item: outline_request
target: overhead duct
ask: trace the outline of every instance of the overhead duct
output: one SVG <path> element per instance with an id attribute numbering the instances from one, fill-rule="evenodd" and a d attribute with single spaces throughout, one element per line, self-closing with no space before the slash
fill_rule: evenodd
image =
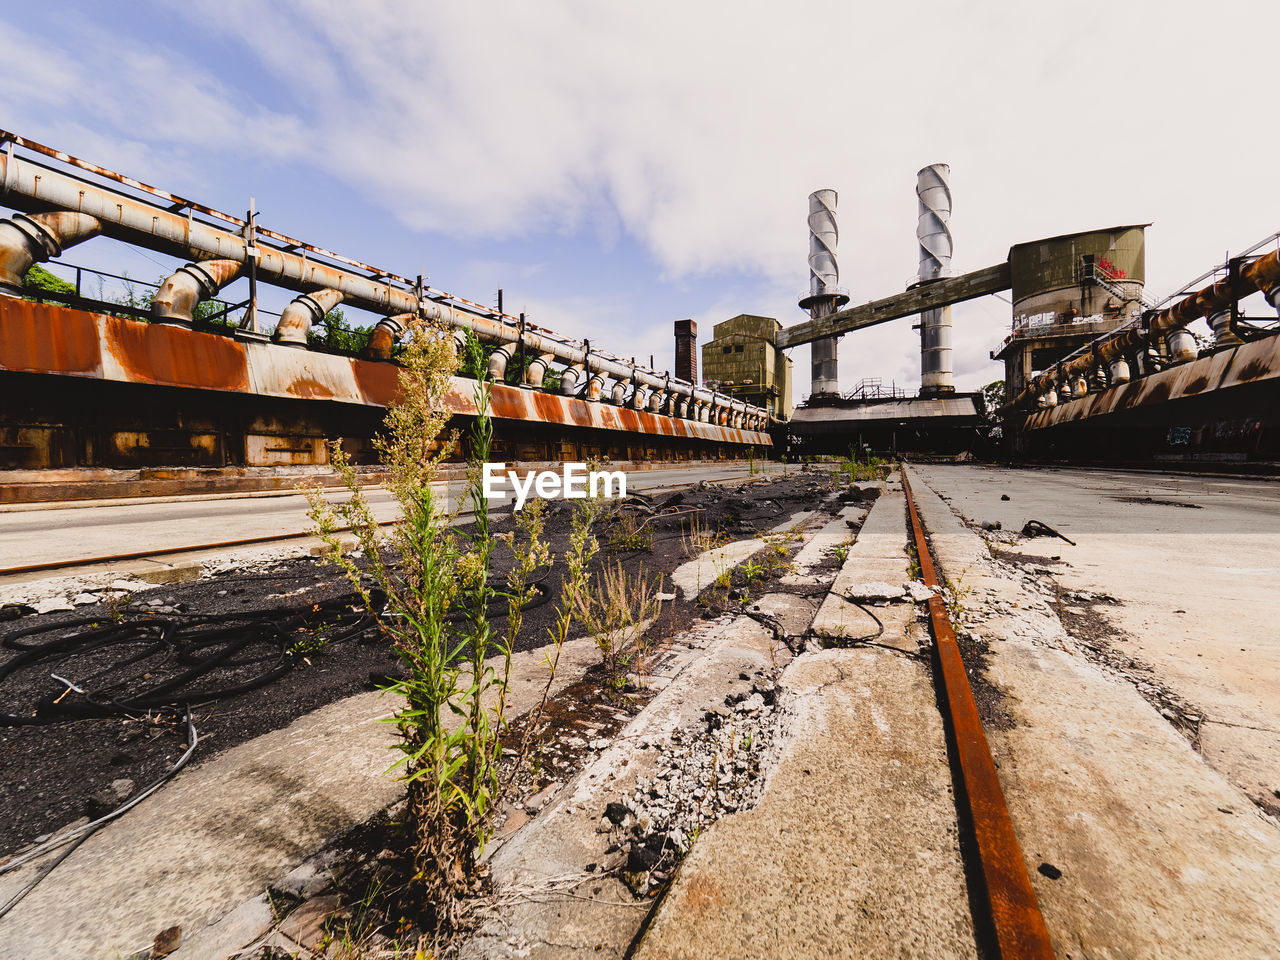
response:
<path id="1" fill-rule="evenodd" d="M 392 351 L 407 329 L 414 315 L 410 313 L 404 313 L 382 319 L 372 330 L 365 352 L 369 359 L 380 361 L 391 361 Z"/>
<path id="2" fill-rule="evenodd" d="M 925 284 L 949 275 L 953 244 L 949 223 L 952 207 L 952 198 L 949 182 L 950 165 L 938 163 L 921 168 L 917 178 L 918 215 L 917 236 L 920 250 L 918 284 Z M 951 340 L 952 330 L 950 305 L 922 311 L 921 316 L 921 396 L 936 396 L 954 393 Z"/>
<path id="3" fill-rule="evenodd" d="M 0 223 L 0 283 L 20 287 L 27 272 L 33 264 L 57 257 L 67 248 L 99 234 L 102 225 L 96 218 L 80 213 L 61 211 L 28 215 L 19 213 Z"/>
<path id="4" fill-rule="evenodd" d="M 542 386 L 546 371 L 550 363 L 555 359 L 551 353 L 543 353 L 533 358 L 529 363 L 524 374 L 524 382 L 527 386 L 538 388 Z"/>
<path id="5" fill-rule="evenodd" d="M 585 366 L 582 362 L 569 365 L 562 373 L 561 380 L 561 393 L 565 396 L 576 396 L 585 373 Z"/>
<path id="6" fill-rule="evenodd" d="M 1145 318 L 1143 326 L 1133 325 L 1099 340 L 1077 355 L 1064 360 L 1061 365 L 1061 374 L 1088 373 L 1098 361 L 1108 366 L 1127 359 L 1132 354 L 1142 355 L 1150 345 L 1164 338 L 1174 362 L 1186 362 L 1197 357 L 1194 337 L 1184 328 L 1196 320 L 1230 308 L 1231 304 L 1255 292 L 1271 290 L 1280 284 L 1280 251 L 1274 251 L 1242 265 L 1234 278 L 1220 280 Z M 1055 370 L 1032 378 L 1022 392 L 1007 406 L 1011 407 L 1031 398 L 1043 396 L 1054 387 L 1059 373 Z"/>
<path id="7" fill-rule="evenodd" d="M 510 359 L 518 349 L 519 345 L 516 341 L 510 341 L 498 345 L 490 355 L 487 371 L 488 379 L 499 383 L 505 379 L 506 367 Z"/>
<path id="8" fill-rule="evenodd" d="M 331 289 L 323 289 L 310 293 L 300 295 L 288 304 L 282 312 L 273 337 L 274 342 L 286 345 L 306 348 L 308 341 L 308 335 L 311 329 L 322 321 L 328 312 L 343 301 L 343 294 L 339 291 Z"/>
<path id="9" fill-rule="evenodd" d="M 104 234 L 170 255 L 199 260 L 185 268 L 187 279 L 175 278 L 165 315 L 156 318 L 177 323 L 190 323 L 187 305 L 192 312 L 199 301 L 213 295 L 202 291 L 220 277 L 209 276 L 207 285 L 199 273 L 214 273 L 211 264 L 220 264 L 227 277 L 217 287 L 231 281 L 249 258 L 256 261 L 256 279 L 302 293 L 320 289 L 338 290 L 348 305 L 385 316 L 416 312 L 425 320 L 468 330 L 487 343 L 519 342 L 531 352 L 550 354 L 568 365 L 586 364 L 588 352 L 585 346 L 483 315 L 447 302 L 448 297 L 416 292 L 364 266 L 347 268 L 308 256 L 308 248 L 290 241 L 286 248 L 269 245 L 262 230 L 250 243 L 238 229 L 224 228 L 191 215 L 196 205 L 166 195 L 167 204 L 151 202 L 0 152 L 0 181 L 7 187 L 6 204 L 39 213 L 52 206 L 98 219 Z M 662 373 L 641 369 L 606 355 L 590 353 L 590 371 L 612 377 L 626 376 L 653 388 L 665 384 Z M 671 380 L 670 393 L 709 399 L 718 394 L 689 382 Z M 56 151 L 23 140 L 23 145 L 56 156 Z M 120 175 L 93 167 L 98 174 L 124 181 Z M 201 208 L 212 216 L 228 219 L 227 215 Z"/>
<path id="10" fill-rule="evenodd" d="M 190 263 L 180 268 L 163 282 L 153 297 L 151 308 L 152 319 L 164 323 L 186 326 L 192 325 L 195 311 L 200 302 L 210 299 L 216 295 L 220 289 L 237 278 L 242 267 L 242 262 L 226 259 L 217 259 Z"/>

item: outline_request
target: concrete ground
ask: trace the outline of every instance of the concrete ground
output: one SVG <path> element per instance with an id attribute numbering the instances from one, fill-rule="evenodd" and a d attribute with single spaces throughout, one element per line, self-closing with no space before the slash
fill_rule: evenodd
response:
<path id="1" fill-rule="evenodd" d="M 161 930 L 178 925 L 186 941 L 252 898 L 331 839 L 374 815 L 403 796 L 403 785 L 386 772 L 394 760 L 395 728 L 381 721 L 397 709 L 392 697 L 373 691 L 338 701 L 179 774 L 172 782 L 123 817 L 101 829 L 0 921 L 0 956 L 8 960 L 110 960 L 146 949 Z M 515 715 L 530 709 L 540 698 L 545 681 L 544 650 L 515 655 L 509 708 Z M 593 640 L 585 638 L 568 642 L 562 652 L 553 693 L 578 679 L 599 657 Z M 0 877 L 0 903 L 9 900 L 48 861 L 48 856 Z M 208 945 L 226 936 L 226 927 L 205 935 L 204 948 L 183 947 L 190 960 L 223 955 Z M 241 947 L 255 937 L 252 933 L 230 947 Z"/>
<path id="2" fill-rule="evenodd" d="M 307 516 L 307 500 L 302 493 L 281 494 L 101 501 L 94 505 L 44 504 L 0 507 L 0 569 L 104 557 L 126 552 L 159 551 L 259 537 L 288 537 L 306 533 L 312 526 Z M 750 467 L 742 464 L 704 464 L 628 472 L 628 491 L 653 492 L 703 481 L 722 482 L 748 479 Z M 386 490 L 374 486 L 365 492 L 379 521 L 396 517 L 394 503 Z M 762 462 L 755 465 L 756 476 L 782 474 L 782 465 Z M 342 492 L 330 491 L 325 496 L 335 502 L 343 498 Z M 450 496 L 458 496 L 461 487 L 456 482 L 450 486 Z M 42 575 L 23 575 L 23 579 L 34 580 Z M 500 505 L 507 501 L 496 497 L 493 503 Z"/>
<path id="3" fill-rule="evenodd" d="M 1052 579 L 1064 594 L 1074 591 L 1109 595 L 1120 602 L 1097 608 L 1106 622 L 1097 625 L 1112 645 L 1151 669 L 1151 679 L 1184 700 L 1198 721 L 1198 745 L 1204 759 L 1252 797 L 1280 811 L 1280 601 L 1280 482 L 1094 470 L 1014 470 L 982 466 L 922 466 L 913 470 L 944 497 L 960 515 L 974 522 L 999 521 L 1006 530 L 1018 531 L 1027 519 L 1040 519 L 1076 541 L 1075 547 L 1059 539 L 1037 538 L 1006 550 L 1053 569 Z"/>
<path id="4" fill-rule="evenodd" d="M 1118 597 L 1131 622 L 1170 631 L 1174 610 L 1219 607 L 1231 596 L 1230 580 L 1215 579 L 1215 568 L 1230 563 L 1212 524 L 1178 525 L 1181 514 L 1160 516 L 1163 534 L 1142 533 L 1107 500 L 1141 491 L 1149 484 L 1179 484 L 1184 498 L 1188 481 L 1162 481 L 1077 473 L 1060 475 L 975 468 L 955 470 L 932 467 L 911 470 L 917 501 L 942 571 L 962 594 L 961 631 L 973 633 L 988 648 L 984 659 L 969 665 L 992 686 L 1003 722 L 988 725 L 988 736 L 1036 893 L 1059 957 L 1124 958 L 1151 957 L 1280 957 L 1280 825 L 1253 805 L 1239 787 L 1162 714 L 1131 675 L 1095 660 L 1090 647 L 1062 627 L 1053 605 L 1059 590 L 1052 581 L 1065 580 Z M 1204 687 L 1264 705 L 1276 690 L 1264 656 L 1248 684 L 1231 670 L 1224 634 L 1241 635 L 1237 625 L 1203 619 L 1196 630 L 1150 639 L 1143 651 L 1162 653 L 1157 674 L 1185 684 L 1180 667 L 1197 665 L 1199 648 L 1215 654 L 1216 670 L 1193 671 L 1191 676 L 1215 675 Z M 1007 522 L 1033 516 L 1059 528 L 1079 544 L 1030 540 L 1029 550 L 1070 559 L 1071 567 L 1027 574 L 992 559 L 984 539 L 957 518 L 952 507 L 987 519 L 1002 508 Z M 1237 491 L 1221 495 L 1219 521 L 1250 504 Z M 1260 491 L 1259 530 L 1267 530 L 1269 497 Z M 1147 544 L 1147 554 L 1124 540 L 1165 536 Z M 1103 522 L 1082 519 L 1091 510 L 1103 513 Z M 1246 552 L 1236 563 L 1260 562 Z M 933 491 L 953 497 L 951 509 Z"/>
<path id="5" fill-rule="evenodd" d="M 904 602 L 877 606 L 885 645 L 803 653 L 784 671 L 781 683 L 791 715 L 781 757 L 761 802 L 753 809 L 722 819 L 698 839 L 635 955 L 640 960 L 767 956 L 780 958 L 975 957 L 976 951 L 943 728 L 922 646 L 928 635 L 915 621 L 914 605 Z M 867 576 L 902 587 L 908 576 L 903 493 L 893 482 L 873 506 L 836 579 L 836 591 L 853 590 Z M 828 635 L 864 635 L 870 618 L 832 593 L 818 614 Z M 845 633 L 844 616 L 861 618 Z"/>

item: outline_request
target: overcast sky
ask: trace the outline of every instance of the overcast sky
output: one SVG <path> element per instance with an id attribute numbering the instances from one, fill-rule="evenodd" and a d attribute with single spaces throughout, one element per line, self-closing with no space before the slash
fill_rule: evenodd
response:
<path id="1" fill-rule="evenodd" d="M 0 8 L 0 125 L 222 210 L 241 212 L 254 195 L 266 226 L 405 275 L 424 271 L 436 287 L 486 303 L 502 285 L 508 310 L 628 356 L 672 366 L 672 320 L 693 316 L 705 342 L 714 323 L 744 311 L 798 323 L 797 297 L 807 286 L 806 196 L 820 186 L 838 190 L 840 280 L 858 302 L 899 292 L 917 269 L 915 171 L 938 160 L 952 165 L 956 272 L 1001 262 L 1011 244 L 1070 231 L 1148 221 L 1147 290 L 1156 300 L 1221 259 L 1280 228 L 1280 128 L 1275 109 L 1280 2 L 897 3 L 601 2 L 378 3 L 347 0 L 140 3 L 13 3 Z M 919 387 L 918 336 L 907 319 L 842 338 L 841 386 L 871 375 Z M 976 388 L 1002 374 L 986 355 L 1009 328 L 1009 304 L 990 297 L 955 308 L 955 376 L 960 389 Z M 97 239 L 66 258 L 155 278 L 170 262 Z M 798 397 L 808 392 L 809 350 L 795 349 Z"/>

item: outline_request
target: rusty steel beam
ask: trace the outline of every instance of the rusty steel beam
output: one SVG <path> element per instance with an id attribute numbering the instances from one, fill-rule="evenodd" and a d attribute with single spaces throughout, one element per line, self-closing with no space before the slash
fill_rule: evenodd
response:
<path id="1" fill-rule="evenodd" d="M 1006 262 L 991 267 L 921 285 L 903 293 L 840 310 L 822 318 L 799 323 L 779 331 L 777 346 L 782 350 L 820 339 L 871 326 L 1008 289 L 1011 285 L 1010 265 Z"/>
<path id="2" fill-rule="evenodd" d="M 349 260 L 338 266 L 306 257 L 309 250 L 331 259 L 343 260 L 328 253 L 259 228 L 251 241 L 239 232 L 193 218 L 195 209 L 243 227 L 245 221 L 213 211 L 0 130 L 0 140 L 8 140 L 173 202 L 171 207 L 160 206 L 18 158 L 10 149 L 0 154 L 0 197 L 6 205 L 29 212 L 54 208 L 86 214 L 99 220 L 104 235 L 174 256 L 200 261 L 212 259 L 242 264 L 255 259 L 257 279 L 308 295 L 322 289 L 333 289 L 351 306 L 384 315 L 413 313 L 435 322 L 471 331 L 480 339 L 493 343 L 517 342 L 532 352 L 550 354 L 569 365 L 583 364 L 588 370 L 615 378 L 626 378 L 705 402 L 712 407 L 733 409 L 733 398 L 688 382 L 667 379 L 655 371 L 647 370 L 527 324 L 510 323 L 467 301 L 476 313 L 445 301 L 459 298 L 420 294 L 404 279 Z M 767 427 L 769 411 L 753 406 L 746 411 L 754 426 Z M 281 240 L 293 249 L 283 249 L 260 242 L 259 235 Z M 375 274 L 369 277 L 353 271 L 349 265 Z"/>
<path id="3" fill-rule="evenodd" d="M 933 634 L 936 668 L 947 713 L 947 725 L 959 770 L 957 801 L 972 831 L 982 883 L 980 893 L 990 921 L 998 956 L 1004 960 L 1054 960 L 1049 933 L 1035 897 L 1025 859 L 1015 831 L 944 600 L 937 592 L 941 587 L 904 466 L 902 476 L 912 534 L 923 581 L 934 590 L 927 604 Z"/>
<path id="4" fill-rule="evenodd" d="M 1070 380 L 1074 375 L 1087 375 L 1099 362 L 1109 365 L 1145 348 L 1156 339 L 1177 334 L 1194 321 L 1231 307 L 1233 303 L 1256 292 L 1268 292 L 1280 284 L 1280 249 L 1258 258 L 1241 267 L 1234 279 L 1227 278 L 1206 286 L 1147 318 L 1144 326 L 1133 325 L 1093 346 L 1088 350 L 1031 379 L 1022 392 L 1001 410 L 1012 410 L 1056 387 L 1060 379 Z"/>

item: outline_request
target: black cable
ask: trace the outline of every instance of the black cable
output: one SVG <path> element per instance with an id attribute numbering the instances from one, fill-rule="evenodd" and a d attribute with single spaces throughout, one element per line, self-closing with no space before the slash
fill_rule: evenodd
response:
<path id="1" fill-rule="evenodd" d="M 0 875 L 11 871 L 26 863 L 67 843 L 72 845 L 57 858 L 41 869 L 29 883 L 0 908 L 0 920 L 6 915 L 59 865 L 63 862 L 101 827 L 124 814 L 159 789 L 187 765 L 199 741 L 188 706 L 186 713 L 188 736 L 188 746 L 183 756 L 159 778 L 143 790 L 106 815 L 86 825 L 38 846 L 32 850 L 0 866 Z"/>

